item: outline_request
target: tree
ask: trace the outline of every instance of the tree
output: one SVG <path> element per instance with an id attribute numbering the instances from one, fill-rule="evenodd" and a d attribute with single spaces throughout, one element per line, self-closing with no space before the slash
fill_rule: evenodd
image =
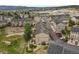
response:
<path id="1" fill-rule="evenodd" d="M 37 46 L 33 44 L 30 44 L 29 46 L 31 49 L 34 54 L 34 50 Z"/>
<path id="2" fill-rule="evenodd" d="M 67 35 L 63 41 L 66 42 L 68 41 L 68 38 Z"/>
<path id="3" fill-rule="evenodd" d="M 69 20 L 69 25 L 71 28 L 74 24 L 75 26 L 75 22 L 70 19 Z"/>
<path id="4" fill-rule="evenodd" d="M 30 48 L 33 48 L 31 49 L 38 47 L 36 45 L 32 44 L 30 44 Z"/>
<path id="5" fill-rule="evenodd" d="M 67 35 L 66 34 L 65 30 L 63 30 L 61 31 L 63 35 Z"/>
<path id="6" fill-rule="evenodd" d="M 65 28 L 66 29 L 64 29 L 67 35 L 71 34 L 70 33 L 70 29 L 69 31 L 66 25 Z"/>
<path id="7" fill-rule="evenodd" d="M 78 25 L 79 25 L 79 22 L 75 23 Z"/>
<path id="8" fill-rule="evenodd" d="M 29 18 L 31 18 L 30 12 L 28 11 L 27 13 Z"/>
<path id="9" fill-rule="evenodd" d="M 31 38 L 32 30 L 31 29 L 31 25 L 28 23 L 26 23 L 24 29 L 25 27 L 24 36 L 25 41 L 29 41 Z"/>
<path id="10" fill-rule="evenodd" d="M 24 27 L 25 31 L 24 32 L 24 38 L 26 42 L 24 46 L 24 50 L 25 52 L 29 51 L 29 41 L 30 41 L 32 37 L 31 36 L 32 33 L 31 26 L 29 23 L 26 23 Z M 26 48 L 27 48 L 27 49 L 26 50 Z"/>

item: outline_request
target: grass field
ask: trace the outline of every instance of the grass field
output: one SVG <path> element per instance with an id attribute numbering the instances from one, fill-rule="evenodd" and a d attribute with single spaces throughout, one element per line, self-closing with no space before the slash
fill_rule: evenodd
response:
<path id="1" fill-rule="evenodd" d="M 7 35 L 4 28 L 2 29 L 0 29 L 0 53 L 5 54 L 23 54 L 28 53 L 29 55 L 29 53 L 32 54 L 32 51 L 29 51 L 27 52 L 25 46 L 26 43 L 23 37 L 23 35 L 15 35 L 7 37 L 5 36 Z M 47 50 L 48 49 L 44 47 L 46 46 L 37 46 L 37 50 L 35 52 L 36 54 L 41 53 L 46 53 Z"/>
<path id="2" fill-rule="evenodd" d="M 18 35 L 14 36 L 6 37 L 7 33 L 6 35 L 5 29 L 0 29 L 0 53 L 13 53 L 11 54 L 16 53 L 23 53 L 23 47 L 25 43 L 24 38 L 23 40 L 23 35 Z"/>

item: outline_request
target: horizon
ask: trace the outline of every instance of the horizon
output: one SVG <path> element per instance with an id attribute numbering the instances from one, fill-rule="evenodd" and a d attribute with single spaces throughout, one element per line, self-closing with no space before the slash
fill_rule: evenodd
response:
<path id="1" fill-rule="evenodd" d="M 10 6 L 17 7 L 61 7 L 72 6 L 79 6 L 79 5 L 66 5 L 54 6 L 27 6 L 15 5 L 0 5 L 1 6 L 8 7 L 8 6 L 12 7 Z"/>

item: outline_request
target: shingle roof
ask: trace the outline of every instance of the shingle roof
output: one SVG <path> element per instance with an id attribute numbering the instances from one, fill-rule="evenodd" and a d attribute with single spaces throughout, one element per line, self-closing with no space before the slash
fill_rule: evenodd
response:
<path id="1" fill-rule="evenodd" d="M 69 15 L 67 14 L 63 15 L 65 14 L 61 15 L 53 15 L 52 18 L 56 24 L 60 23 L 64 20 L 69 20 Z"/>
<path id="2" fill-rule="evenodd" d="M 70 30 L 73 32 L 79 32 L 79 27 L 74 27 Z"/>
<path id="3" fill-rule="evenodd" d="M 79 47 L 75 46 L 76 45 L 71 45 L 67 44 L 64 42 L 60 40 L 55 40 L 57 41 L 52 41 L 49 43 L 48 54 L 79 54 Z"/>
<path id="4" fill-rule="evenodd" d="M 49 16 L 49 13 L 40 13 L 37 15 L 42 16 Z"/>
<path id="5" fill-rule="evenodd" d="M 41 21 L 40 22 L 36 24 L 36 34 L 42 33 L 46 31 L 44 30 L 46 30 L 42 24 L 43 24 Z"/>
<path id="6" fill-rule="evenodd" d="M 77 19 L 79 19 L 79 16 L 73 16 Z"/>

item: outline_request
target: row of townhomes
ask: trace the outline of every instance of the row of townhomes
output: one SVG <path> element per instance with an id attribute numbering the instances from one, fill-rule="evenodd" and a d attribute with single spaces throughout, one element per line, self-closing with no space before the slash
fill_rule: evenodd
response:
<path id="1" fill-rule="evenodd" d="M 68 11 L 67 13 L 65 12 L 61 12 L 63 11 L 59 12 L 55 12 L 57 13 L 49 12 L 40 12 L 42 13 L 39 12 L 38 11 L 36 16 L 34 16 L 35 30 L 35 36 L 36 42 L 35 40 L 36 44 L 48 43 L 47 44 L 49 43 L 49 46 L 48 53 L 79 53 L 79 52 L 76 51 L 79 51 L 79 48 L 76 46 L 79 46 L 79 23 L 78 25 L 79 21 L 79 13 L 75 13 L 75 14 L 71 12 Z M 70 27 L 69 24 L 69 20 L 75 21 L 73 22 L 76 24 Z M 62 34 L 62 31 L 63 29 L 65 33 L 66 27 L 68 31 L 69 29 L 69 33 L 64 34 L 66 35 Z M 66 40 L 68 41 L 63 41 Z"/>
<path id="2" fill-rule="evenodd" d="M 23 17 L 17 18 L 12 17 L 14 16 L 10 16 L 0 15 L 0 27 L 8 25 L 11 26 L 24 26 L 25 22 L 24 18 Z"/>
<path id="3" fill-rule="evenodd" d="M 66 14 L 66 12 L 59 11 L 61 12 L 55 12 L 57 11 L 53 12 L 54 11 L 50 12 L 46 12 L 42 11 L 44 12 L 39 13 L 41 12 L 36 12 L 36 15 L 34 15 L 32 20 L 31 21 L 33 26 L 32 29 L 33 35 L 33 39 L 34 43 L 39 45 L 42 44 L 49 44 L 48 54 L 49 53 L 60 53 L 60 49 L 61 51 L 61 53 L 68 53 L 69 50 L 71 54 L 72 53 L 76 53 L 71 51 L 76 51 L 78 53 L 77 51 L 79 51 L 79 48 L 76 46 L 79 46 L 79 13 L 75 13 L 75 14 L 71 12 L 69 14 L 69 10 Z M 0 27 L 8 25 L 7 26 L 17 27 L 15 26 L 24 26 L 25 22 L 26 22 L 24 17 L 21 15 L 21 16 L 17 18 L 16 16 L 16 18 L 12 16 L 10 16 L 0 15 Z M 76 23 L 72 26 L 69 26 L 70 23 Z M 70 20 L 71 20 L 73 21 L 69 23 Z"/>

